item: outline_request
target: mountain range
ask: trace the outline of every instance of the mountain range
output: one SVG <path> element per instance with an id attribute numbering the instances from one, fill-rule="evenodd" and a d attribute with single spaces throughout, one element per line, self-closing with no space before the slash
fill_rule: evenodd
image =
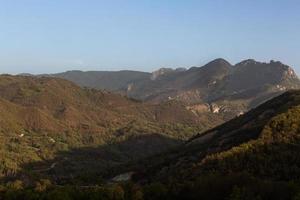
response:
<path id="1" fill-rule="evenodd" d="M 74 71 L 50 75 L 56 77 L 63 78 L 85 87 L 101 89 L 119 93 L 131 98 L 153 103 L 158 103 L 171 100 L 177 100 L 182 102 L 189 106 L 195 112 L 200 112 L 204 110 L 209 110 L 215 113 L 222 112 L 227 115 L 229 119 L 259 105 L 263 102 L 284 92 L 290 89 L 296 89 L 300 88 L 300 82 L 296 74 L 292 68 L 277 61 L 271 61 L 267 63 L 258 62 L 252 59 L 246 60 L 234 65 L 223 59 L 216 59 L 201 67 L 192 67 L 188 69 L 180 68 L 176 69 L 166 68 L 162 68 L 152 73 L 129 71 L 108 72 L 94 71 L 90 72 Z"/>
<path id="2" fill-rule="evenodd" d="M 152 73 L 127 71 L 113 72 L 87 72 L 73 71 L 59 74 L 45 75 L 0 75 L 0 82 L 0 181 L 0 196 L 6 199 L 124 199 L 153 200 L 160 199 L 222 199 L 226 200 L 243 199 L 298 199 L 300 195 L 300 159 L 298 154 L 300 143 L 300 91 L 300 81 L 292 68 L 279 62 L 262 63 L 252 60 L 248 60 L 232 65 L 224 59 L 217 59 L 201 67 L 193 67 L 189 69 L 176 69 L 164 68 Z"/>

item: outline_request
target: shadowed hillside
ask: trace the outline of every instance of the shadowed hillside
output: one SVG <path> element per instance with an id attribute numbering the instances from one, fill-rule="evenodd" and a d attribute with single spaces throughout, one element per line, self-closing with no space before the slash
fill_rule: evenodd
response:
<path id="1" fill-rule="evenodd" d="M 113 141 L 109 143 L 97 146 L 74 148 L 55 152 L 52 159 L 45 159 L 37 161 L 32 161 L 24 162 L 16 172 L 12 174 L 9 174 L 2 178 L 2 183 L 6 183 L 11 180 L 21 180 L 28 185 L 29 185 L 41 179 L 49 179 L 53 184 L 60 185 L 70 184 L 79 185 L 93 185 L 106 183 L 107 179 L 113 172 L 112 170 L 125 163 L 132 163 L 136 162 L 140 159 L 165 151 L 176 146 L 183 143 L 183 141 L 178 140 L 158 134 L 133 135 L 121 141 Z"/>
<path id="2" fill-rule="evenodd" d="M 271 180 L 281 181 L 298 180 L 300 176 L 298 153 L 299 125 L 299 119 L 300 91 L 291 91 L 271 100 L 243 115 L 191 139 L 179 148 L 168 153 L 161 154 L 156 156 L 142 164 L 140 163 L 143 167 L 135 166 L 131 166 L 131 169 L 135 169 L 138 173 L 136 175 L 137 180 L 159 181 L 166 182 L 171 178 L 180 182 L 183 181 L 194 180 L 198 177 L 213 172 L 218 172 L 224 174 L 246 172 L 254 176 Z"/>

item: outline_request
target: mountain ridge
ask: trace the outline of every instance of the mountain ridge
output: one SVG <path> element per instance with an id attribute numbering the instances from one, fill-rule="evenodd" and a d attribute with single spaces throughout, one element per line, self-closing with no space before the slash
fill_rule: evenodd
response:
<path id="1" fill-rule="evenodd" d="M 41 75 L 38 77 L 57 77 L 69 80 L 81 86 L 111 91 L 133 99 L 154 104 L 171 101 L 181 101 L 188 109 L 196 114 L 207 113 L 207 111 L 225 116 L 225 120 L 231 119 L 246 112 L 251 109 L 272 98 L 279 95 L 288 90 L 300 88 L 300 81 L 295 72 L 291 67 L 278 61 L 263 62 L 259 62 L 253 59 L 244 60 L 234 65 L 222 58 L 218 58 L 208 63 L 201 67 L 192 67 L 188 69 L 182 69 L 162 68 L 151 73 L 127 70 L 117 71 L 90 71 L 84 72 L 76 70 L 64 73 L 45 75 Z"/>
<path id="2" fill-rule="evenodd" d="M 294 70 L 290 67 L 278 61 L 260 62 L 250 59 L 245 60 L 233 65 L 224 59 L 218 58 L 208 63 L 201 67 L 192 67 L 188 69 L 180 69 L 162 68 L 152 73 L 131 71 L 107 72 L 81 72 L 73 77 L 67 74 L 71 72 L 49 75 L 68 79 L 82 86 L 94 87 L 116 92 L 128 97 L 146 102 L 157 103 L 173 100 L 181 101 L 192 109 L 198 107 L 205 107 L 213 112 L 222 112 L 229 119 L 241 114 L 273 97 L 277 96 L 287 90 L 300 88 L 300 82 Z M 85 78 L 90 82 L 84 83 Z M 198 110 L 193 111 L 198 113 Z"/>

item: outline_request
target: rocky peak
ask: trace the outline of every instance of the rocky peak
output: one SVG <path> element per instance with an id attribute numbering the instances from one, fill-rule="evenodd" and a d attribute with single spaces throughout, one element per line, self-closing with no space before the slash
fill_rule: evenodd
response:
<path id="1" fill-rule="evenodd" d="M 254 71 L 258 73 L 263 73 L 264 71 L 268 73 L 269 74 L 275 74 L 287 77 L 293 78 L 297 78 L 295 71 L 290 67 L 287 65 L 282 64 L 280 61 L 276 61 L 272 60 L 268 63 L 263 62 L 259 62 L 252 59 L 247 59 L 249 60 L 245 60 L 235 65 L 236 68 L 234 69 L 241 70 L 249 70 Z"/>

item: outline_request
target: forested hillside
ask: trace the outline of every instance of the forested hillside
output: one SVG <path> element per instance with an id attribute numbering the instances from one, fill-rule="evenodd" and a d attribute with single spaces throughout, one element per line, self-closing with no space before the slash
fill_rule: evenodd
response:
<path id="1" fill-rule="evenodd" d="M 87 177 L 82 177 L 86 184 L 90 181 L 91 185 L 84 185 L 77 179 L 68 179 L 72 186 L 63 186 L 58 184 L 62 179 L 50 180 L 51 175 L 60 171 L 59 163 L 46 173 L 41 173 L 35 182 L 27 182 L 19 176 L 19 180 L 13 179 L 3 187 L 2 194 L 8 199 L 20 198 L 29 199 L 41 198 L 48 199 L 54 198 L 73 199 L 177 199 L 283 199 L 298 199 L 300 192 L 299 176 L 300 177 L 298 150 L 299 152 L 300 96 L 300 91 L 290 91 L 265 103 L 253 110 L 226 123 L 199 135 L 193 137 L 185 143 L 161 153 L 140 160 L 117 166 L 107 171 L 104 177 L 115 176 L 121 173 L 123 178 L 100 180 L 99 176 Z M 87 166 L 76 170 L 87 170 L 89 164 L 97 162 L 90 162 L 89 155 L 93 159 L 111 154 L 99 154 L 94 150 L 95 157 L 90 149 L 79 149 L 72 154 L 80 157 L 81 152 L 85 152 L 83 163 Z M 129 148 L 133 144 L 128 145 L 124 143 L 117 147 L 124 150 Z M 65 164 L 72 162 L 67 158 L 69 154 L 61 154 L 66 157 Z M 74 173 L 76 168 L 66 168 Z M 34 168 L 36 162 L 29 166 Z M 139 142 L 137 144 L 145 145 Z"/>
<path id="2" fill-rule="evenodd" d="M 8 179 L 21 176 L 26 180 L 36 176 L 47 176 L 58 183 L 67 182 L 74 179 L 83 180 L 87 177 L 93 177 L 97 173 L 97 180 L 101 179 L 103 172 L 111 167 L 167 150 L 180 144 L 190 137 L 224 121 L 222 117 L 209 113 L 205 115 L 193 113 L 182 103 L 175 101 L 167 102 L 157 105 L 148 104 L 129 99 L 120 95 L 94 89 L 84 89 L 66 80 L 55 78 L 1 75 L 0 80 L 0 140 L 2 144 L 0 148 L 0 176 Z"/>

